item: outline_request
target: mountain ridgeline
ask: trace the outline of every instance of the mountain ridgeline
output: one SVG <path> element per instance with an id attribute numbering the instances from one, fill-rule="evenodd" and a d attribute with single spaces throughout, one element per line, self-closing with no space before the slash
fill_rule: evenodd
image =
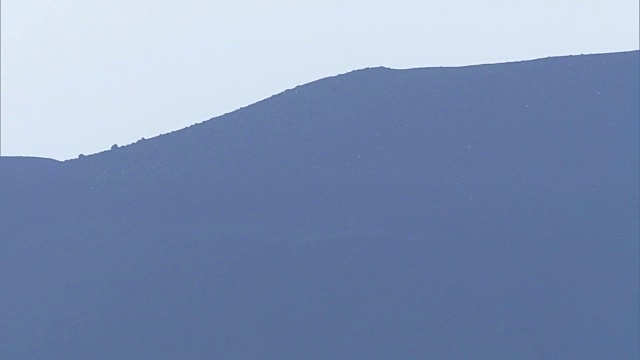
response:
<path id="1" fill-rule="evenodd" d="M 312 82 L 228 114 L 178 131 L 69 161 L 13 157 L 0 157 L 0 359 L 635 359 L 639 358 L 639 210 L 640 52 L 633 52 L 561 57 L 502 64 L 402 70 L 370 68 Z"/>

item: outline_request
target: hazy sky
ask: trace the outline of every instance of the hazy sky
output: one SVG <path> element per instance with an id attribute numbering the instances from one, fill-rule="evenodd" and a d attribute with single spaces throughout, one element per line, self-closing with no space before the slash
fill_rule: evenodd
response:
<path id="1" fill-rule="evenodd" d="M 115 143 L 123 145 L 184 127 L 236 109 L 295 86 L 320 78 L 370 66 L 400 68 L 461 65 L 519 60 L 559 55 L 610 52 L 639 49 L 639 0 L 556 0 L 512 1 L 503 0 L 433 2 L 404 0 L 308 1 L 278 0 L 188 1 L 1 0 L 1 155 L 39 156 L 66 159 L 105 150 Z"/>

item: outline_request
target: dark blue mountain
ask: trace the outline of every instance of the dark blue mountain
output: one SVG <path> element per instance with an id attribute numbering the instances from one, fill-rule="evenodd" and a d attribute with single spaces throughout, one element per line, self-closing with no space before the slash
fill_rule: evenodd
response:
<path id="1" fill-rule="evenodd" d="M 639 211 L 640 53 L 635 52 L 563 57 L 494 65 L 402 70 L 371 68 L 312 82 L 220 117 L 175 132 L 70 161 L 0 157 L 0 359 L 637 359 L 640 355 Z"/>

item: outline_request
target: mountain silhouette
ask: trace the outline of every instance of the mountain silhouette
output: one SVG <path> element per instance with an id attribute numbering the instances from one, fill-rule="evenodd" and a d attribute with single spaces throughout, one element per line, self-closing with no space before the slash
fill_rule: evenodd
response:
<path id="1" fill-rule="evenodd" d="M 311 82 L 225 115 L 167 134 L 69 161 L 14 157 L 0 157 L 0 359 L 634 359 L 639 357 L 639 208 L 640 60 L 638 51 L 620 53 L 559 57 L 511 63 L 461 67 L 399 70 L 370 68 Z"/>

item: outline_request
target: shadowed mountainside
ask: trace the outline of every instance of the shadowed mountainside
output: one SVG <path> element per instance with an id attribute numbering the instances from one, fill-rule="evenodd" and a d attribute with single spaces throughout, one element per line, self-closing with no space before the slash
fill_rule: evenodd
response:
<path id="1" fill-rule="evenodd" d="M 401 70 L 372 68 L 324 79 L 285 92 L 229 114 L 175 132 L 67 162 L 28 158 L 0 158 L 0 310 L 0 358 L 23 359 L 83 358 L 90 359 L 245 359 L 409 358 L 631 359 L 639 356 L 639 184 L 640 64 L 638 51 L 623 53 L 564 57 L 482 66 Z"/>

